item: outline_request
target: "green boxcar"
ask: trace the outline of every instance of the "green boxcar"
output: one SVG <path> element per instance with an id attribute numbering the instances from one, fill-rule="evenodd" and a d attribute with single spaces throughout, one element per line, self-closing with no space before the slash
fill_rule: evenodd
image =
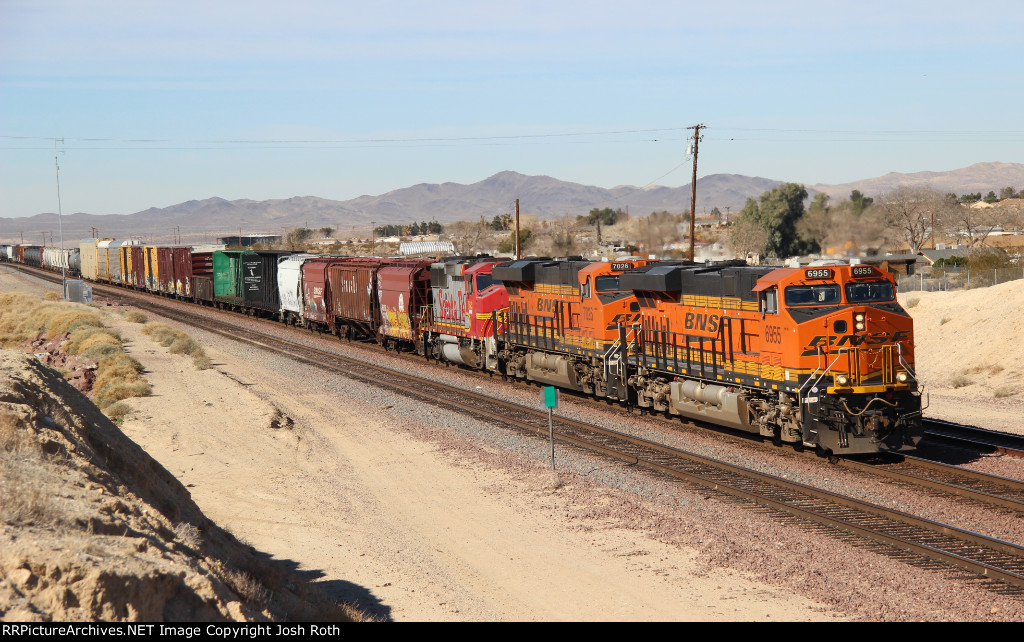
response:
<path id="1" fill-rule="evenodd" d="M 227 250 L 213 252 L 213 268 L 214 294 L 215 300 L 236 304 L 243 304 L 242 273 L 242 255 L 246 252 Z"/>

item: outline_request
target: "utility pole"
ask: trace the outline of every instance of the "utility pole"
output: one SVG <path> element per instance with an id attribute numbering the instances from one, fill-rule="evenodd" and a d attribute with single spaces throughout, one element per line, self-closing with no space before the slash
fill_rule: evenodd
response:
<path id="1" fill-rule="evenodd" d="M 61 143 L 65 142 L 63 138 L 57 139 L 55 136 L 54 140 L 55 160 L 56 180 L 58 204 L 58 219 L 59 225 L 62 273 L 62 295 L 63 299 L 67 299 L 66 271 L 65 266 L 66 261 L 63 255 L 64 246 L 62 228 L 62 211 L 60 199 L 59 176 L 59 167 L 57 145 L 58 139 Z M 52 232 L 51 234 L 51 243 L 52 241 Z"/>
<path id="2" fill-rule="evenodd" d="M 518 197 L 515 201 L 515 210 L 516 214 L 515 219 L 515 260 L 520 260 L 520 216 L 519 201 Z"/>
<path id="3" fill-rule="evenodd" d="M 707 127 L 701 124 L 686 128 L 695 130 L 692 140 L 693 150 L 693 162 L 691 192 L 690 235 L 690 240 L 689 261 L 695 261 L 695 216 L 696 194 L 698 145 L 701 139 L 700 130 Z"/>

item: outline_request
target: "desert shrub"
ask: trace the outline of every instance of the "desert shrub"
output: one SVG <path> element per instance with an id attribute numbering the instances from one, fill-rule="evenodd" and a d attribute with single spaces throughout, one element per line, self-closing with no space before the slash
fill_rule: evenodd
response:
<path id="1" fill-rule="evenodd" d="M 114 403 L 128 398 L 149 396 L 152 391 L 152 386 L 147 382 L 141 379 L 133 380 L 117 380 L 108 382 L 102 389 L 95 389 L 94 403 L 102 409 Z"/>
<path id="2" fill-rule="evenodd" d="M 110 330 L 105 328 L 89 327 L 84 327 L 73 332 L 64 348 L 70 354 L 80 354 L 92 346 L 103 345 L 121 346 L 120 337 Z"/>
<path id="3" fill-rule="evenodd" d="M 62 294 L 55 291 L 47 291 L 43 298 L 46 301 L 53 301 L 62 300 L 63 298 Z"/>
<path id="4" fill-rule="evenodd" d="M 13 524 L 36 523 L 51 523 L 57 521 L 59 517 L 52 493 L 46 491 L 46 483 L 49 472 L 49 465 L 31 428 L 8 408 L 1 408 L 0 413 L 0 522 Z"/>
<path id="5" fill-rule="evenodd" d="M 139 311 L 135 310 L 131 310 L 126 313 L 125 318 L 128 322 L 138 323 L 142 324 L 147 322 L 147 318 L 146 315 Z"/>
<path id="6" fill-rule="evenodd" d="M 940 326 L 944 325 L 949 322 L 952 319 L 948 317 L 943 317 L 942 319 L 941 317 L 939 324 Z"/>
<path id="7" fill-rule="evenodd" d="M 161 323 L 151 322 L 144 325 L 142 331 L 163 346 L 169 348 L 169 352 L 173 354 L 186 354 L 193 357 L 193 363 L 196 368 L 202 370 L 208 369 L 212 364 L 199 343 L 185 333 Z"/>
<path id="8" fill-rule="evenodd" d="M 1002 398 L 1009 397 L 1014 395 L 1016 391 L 1015 387 L 1006 385 L 1007 386 L 1001 386 L 995 389 L 993 396 L 996 398 Z"/>
<path id="9" fill-rule="evenodd" d="M 141 363 L 128 355 L 122 350 L 112 355 L 98 361 L 98 370 L 102 371 L 112 367 L 129 368 L 137 374 L 141 374 L 145 371 Z"/>
<path id="10" fill-rule="evenodd" d="M 123 350 L 120 345 L 116 345 L 104 343 L 99 343 L 82 350 L 80 356 L 93 361 L 97 362 L 123 354 Z"/>
<path id="11" fill-rule="evenodd" d="M 920 299 L 916 297 L 912 297 L 914 298 L 910 298 L 906 301 L 905 308 L 911 308 L 915 307 L 920 303 Z"/>
<path id="12" fill-rule="evenodd" d="M 169 352 L 172 354 L 186 354 L 191 355 L 201 348 L 195 340 L 185 334 L 176 338 L 169 346 Z"/>
<path id="13" fill-rule="evenodd" d="M 263 606 L 269 602 L 270 595 L 265 586 L 248 573 L 243 571 L 231 570 L 227 572 L 225 579 L 230 587 L 241 597 L 247 602 L 254 605 Z"/>
<path id="14" fill-rule="evenodd" d="M 972 383 L 970 379 L 964 375 L 954 375 L 950 380 L 950 386 L 956 389 L 968 386 Z"/>
<path id="15" fill-rule="evenodd" d="M 48 335 L 53 336 L 68 332 L 72 332 L 83 327 L 103 327 L 99 316 L 93 311 L 77 305 L 61 310 L 52 315 L 45 328 Z"/>
<path id="16" fill-rule="evenodd" d="M 129 415 L 134 411 L 131 406 L 122 402 L 115 402 L 104 408 L 104 413 L 116 424 L 120 426 Z"/>
<path id="17" fill-rule="evenodd" d="M 196 526 L 187 522 L 179 522 L 174 529 L 176 537 L 186 546 L 190 548 L 196 549 L 201 545 L 201 540 L 199 530 Z"/>

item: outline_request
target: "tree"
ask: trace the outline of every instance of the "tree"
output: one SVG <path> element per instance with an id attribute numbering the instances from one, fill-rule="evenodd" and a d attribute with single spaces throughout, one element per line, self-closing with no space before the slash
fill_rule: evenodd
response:
<path id="1" fill-rule="evenodd" d="M 995 192 L 990 190 L 983 200 L 987 203 L 991 204 L 996 202 L 1000 199 L 996 196 Z"/>
<path id="2" fill-rule="evenodd" d="M 800 236 L 813 242 L 820 247 L 824 247 L 833 229 L 833 216 L 829 203 L 830 197 L 827 193 L 821 192 L 814 196 L 808 210 L 798 224 L 798 232 Z"/>
<path id="3" fill-rule="evenodd" d="M 741 221 L 758 223 L 766 232 L 765 254 L 779 257 L 792 256 L 816 251 L 820 248 L 815 241 L 802 238 L 797 229 L 797 224 L 805 215 L 803 203 L 808 194 L 804 186 L 793 183 L 786 183 L 762 194 L 758 202 L 749 197 L 740 214 Z"/>
<path id="4" fill-rule="evenodd" d="M 850 200 L 853 206 L 853 210 L 855 214 L 859 214 L 872 205 L 875 199 L 869 197 L 865 197 L 860 191 L 855 189 L 851 191 Z"/>
<path id="5" fill-rule="evenodd" d="M 594 208 L 590 210 L 588 216 L 584 217 L 577 217 L 588 225 L 595 225 L 598 221 L 605 226 L 613 225 L 617 222 L 626 218 L 626 214 L 621 208 L 614 210 L 606 207 L 602 209 Z"/>
<path id="6" fill-rule="evenodd" d="M 948 225 L 951 213 L 962 208 L 949 206 L 945 197 L 942 193 L 930 188 L 923 188 L 900 185 L 894 190 L 879 197 L 879 209 L 881 213 L 882 221 L 891 245 L 908 244 L 912 253 L 916 253 L 924 247 L 927 239 L 935 237 L 935 231 Z"/>
<path id="7" fill-rule="evenodd" d="M 750 254 L 763 254 L 768 235 L 765 229 L 756 220 L 739 218 L 733 225 L 729 237 L 729 244 L 734 254 L 741 257 Z"/>
<path id="8" fill-rule="evenodd" d="M 1016 193 L 1014 188 L 1009 186 L 1004 188 L 1000 191 L 1000 195 L 999 199 L 1002 200 L 1010 199 L 1015 197 Z"/>

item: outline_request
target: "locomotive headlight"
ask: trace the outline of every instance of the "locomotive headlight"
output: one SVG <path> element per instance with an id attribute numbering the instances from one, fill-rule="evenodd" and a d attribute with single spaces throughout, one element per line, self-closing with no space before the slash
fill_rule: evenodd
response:
<path id="1" fill-rule="evenodd" d="M 854 320 L 859 323 L 863 322 L 865 318 L 863 313 L 859 313 L 855 315 Z"/>
<path id="2" fill-rule="evenodd" d="M 862 322 L 857 322 L 855 325 L 856 330 L 861 331 L 865 330 L 865 324 Z"/>
<path id="3" fill-rule="evenodd" d="M 835 380 L 836 384 L 839 386 L 846 386 L 849 382 L 848 378 L 844 375 L 838 375 Z"/>
<path id="4" fill-rule="evenodd" d="M 902 383 L 906 383 L 908 379 L 908 376 L 906 372 L 901 372 L 896 375 L 897 382 Z"/>

